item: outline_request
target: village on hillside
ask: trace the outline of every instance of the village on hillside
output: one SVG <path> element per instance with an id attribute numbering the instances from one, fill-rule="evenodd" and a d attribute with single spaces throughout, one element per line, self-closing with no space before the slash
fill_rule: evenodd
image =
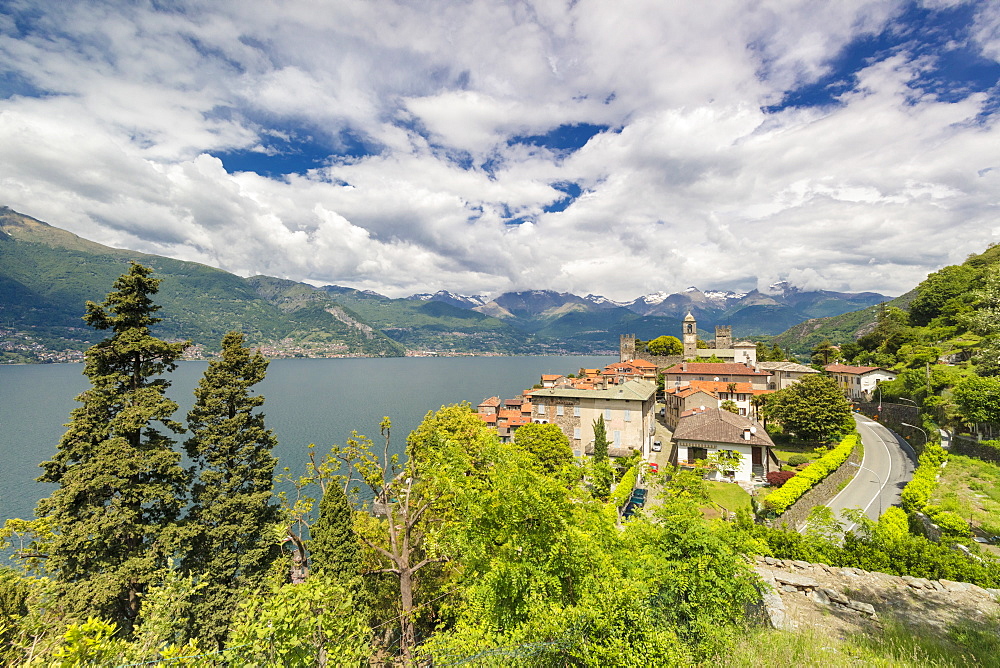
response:
<path id="1" fill-rule="evenodd" d="M 530 423 L 558 425 L 568 440 L 576 458 L 594 455 L 596 421 L 603 419 L 610 458 L 639 457 L 652 472 L 667 466 L 704 470 L 707 479 L 734 482 L 752 494 L 753 488 L 767 484 L 767 474 L 783 468 L 759 414 L 764 396 L 800 382 L 805 376 L 821 373 L 816 368 L 789 361 L 758 361 L 756 343 L 733 340 L 730 326 L 716 326 L 715 338 L 700 348 L 696 318 L 689 313 L 683 323 L 681 355 L 637 357 L 635 335 L 620 336 L 620 360 L 601 369 L 583 368 L 567 375 L 542 374 L 539 383 L 512 398 L 486 397 L 477 407 L 477 415 L 506 442 L 512 442 L 518 428 Z M 873 401 L 879 384 L 895 379 L 896 372 L 878 367 L 831 364 L 824 367 L 850 402 Z M 731 468 L 704 465 L 709 460 L 719 461 L 720 454 L 730 456 Z"/>

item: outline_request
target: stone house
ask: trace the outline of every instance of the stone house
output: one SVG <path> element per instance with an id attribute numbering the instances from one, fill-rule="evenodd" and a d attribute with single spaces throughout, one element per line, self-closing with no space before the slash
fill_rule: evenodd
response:
<path id="1" fill-rule="evenodd" d="M 773 443 L 761 424 L 748 418 L 716 408 L 693 412 L 681 417 L 673 436 L 673 444 L 669 461 L 674 465 L 693 466 L 700 460 L 704 460 L 720 451 L 738 452 L 742 456 L 738 467 L 729 473 L 734 480 L 748 482 L 773 470 L 780 470 L 780 464 L 772 451 Z M 717 477 L 717 473 L 711 472 L 709 478 Z"/>
<path id="2" fill-rule="evenodd" d="M 580 389 L 563 386 L 531 390 L 531 401 L 534 407 L 532 420 L 537 423 L 551 423 L 559 425 L 570 441 L 571 446 L 577 456 L 593 453 L 593 424 L 600 415 L 604 417 L 610 455 L 625 455 L 638 450 L 644 458 L 649 455 L 655 429 L 654 413 L 656 384 L 641 380 L 629 380 L 621 384 L 602 389 Z"/>
<path id="3" fill-rule="evenodd" d="M 812 374 L 820 373 L 819 371 L 811 367 L 792 362 L 782 361 L 773 361 L 769 362 L 759 362 L 756 366 L 758 370 L 769 373 L 771 377 L 768 383 L 768 389 L 775 390 L 783 389 L 801 380 L 806 376 Z"/>
<path id="4" fill-rule="evenodd" d="M 891 381 L 897 377 L 896 372 L 885 368 L 866 366 L 851 366 L 839 364 L 830 364 L 823 368 L 833 378 L 849 400 L 856 401 L 868 401 L 877 400 L 876 389 L 879 383 Z"/>

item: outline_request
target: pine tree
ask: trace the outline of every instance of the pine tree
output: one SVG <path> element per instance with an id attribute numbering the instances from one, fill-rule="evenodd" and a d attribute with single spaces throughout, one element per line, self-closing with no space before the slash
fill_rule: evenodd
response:
<path id="1" fill-rule="evenodd" d="M 360 572 L 360 546 L 353 530 L 353 512 L 343 488 L 336 480 L 326 486 L 321 501 L 318 522 L 311 529 L 312 539 L 308 542 L 311 568 L 313 572 L 330 576 L 343 583 L 358 576 Z"/>
<path id="2" fill-rule="evenodd" d="M 158 376 L 173 369 L 187 343 L 168 343 L 151 335 L 150 327 L 161 320 L 153 315 L 160 308 L 149 298 L 158 291 L 159 279 L 152 278 L 150 269 L 134 262 L 101 305 L 87 301 L 84 321 L 99 330 L 111 330 L 111 336 L 88 349 L 84 371 L 92 386 L 76 398 L 83 405 L 75 409 L 54 458 L 41 464 L 45 471 L 37 480 L 59 485 L 50 497 L 39 501 L 35 514 L 50 521 L 55 535 L 47 545 L 46 567 L 58 583 L 61 601 L 72 615 L 83 617 L 94 615 L 118 624 L 126 633 L 130 632 L 139 613 L 142 594 L 165 566 L 174 524 L 185 501 L 185 476 L 170 434 L 182 431 L 181 425 L 170 419 L 178 405 L 164 396 L 169 383 Z"/>
<path id="3" fill-rule="evenodd" d="M 192 504 L 187 517 L 191 543 L 183 562 L 184 568 L 197 576 L 204 585 L 195 598 L 194 615 L 200 637 L 222 643 L 239 599 L 260 585 L 270 566 L 281 552 L 272 528 L 279 520 L 279 509 L 272 503 L 273 477 L 277 461 L 271 452 L 277 441 L 273 433 L 265 427 L 263 414 L 255 410 L 263 404 L 265 397 L 252 395 L 249 389 L 264 379 L 268 363 L 259 352 L 253 354 L 245 347 L 242 333 L 230 332 L 222 339 L 222 357 L 210 363 L 195 392 L 196 403 L 187 416 L 191 436 L 185 443 L 185 449 L 193 464 Z"/>

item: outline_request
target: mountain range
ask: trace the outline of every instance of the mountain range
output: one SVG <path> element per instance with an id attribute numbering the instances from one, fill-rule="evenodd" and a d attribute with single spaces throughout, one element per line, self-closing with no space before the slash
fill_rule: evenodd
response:
<path id="1" fill-rule="evenodd" d="M 645 340 L 662 334 L 679 335 L 683 317 L 690 311 L 697 319 L 702 338 L 711 339 L 715 324 L 731 324 L 736 338 L 777 334 L 803 321 L 854 311 L 888 299 L 881 294 L 802 291 L 782 282 L 763 292 L 702 291 L 692 287 L 677 294 L 653 293 L 624 303 L 593 294 L 584 297 L 548 290 L 508 292 L 493 297 L 442 292 L 398 298 L 336 285 L 319 287 L 267 276 L 244 278 L 205 265 L 103 246 L 5 207 L 0 208 L 0 361 L 64 360 L 68 356 L 53 351 L 81 351 L 104 335 L 81 325 L 85 300 L 100 302 L 131 260 L 151 266 L 162 281 L 157 300 L 163 307 L 158 334 L 166 338 L 192 340 L 196 353 L 216 350 L 222 335 L 231 328 L 245 332 L 248 341 L 275 356 L 361 355 L 392 356 L 411 351 L 481 354 L 615 353 L 619 335 L 632 333 Z"/>

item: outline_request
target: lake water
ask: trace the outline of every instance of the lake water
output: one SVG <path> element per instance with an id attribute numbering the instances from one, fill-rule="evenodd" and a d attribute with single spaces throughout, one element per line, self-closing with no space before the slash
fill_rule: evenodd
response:
<path id="1" fill-rule="evenodd" d="M 279 458 L 279 467 L 289 466 L 293 472 L 302 472 L 307 458 L 306 446 L 315 442 L 321 455 L 333 444 L 343 444 L 354 429 L 381 443 L 378 424 L 384 415 L 392 419 L 392 451 L 403 452 L 406 437 L 430 410 L 468 399 L 474 406 L 489 395 L 510 398 L 538 382 L 541 373 L 576 373 L 581 367 L 600 368 L 618 359 L 604 356 L 529 356 L 515 357 L 367 358 L 335 359 L 284 359 L 271 361 L 266 379 L 256 389 L 267 398 L 263 408 L 267 423 L 280 441 L 275 453 Z M 33 482 L 41 472 L 38 463 L 53 456 L 72 409 L 79 405 L 74 398 L 89 386 L 81 364 L 0 365 L 0 520 L 11 517 L 31 518 L 36 501 L 50 493 L 52 485 Z M 194 400 L 192 393 L 208 363 L 183 361 L 170 376 L 172 385 L 167 394 L 182 407 L 174 417 L 183 421 Z"/>

